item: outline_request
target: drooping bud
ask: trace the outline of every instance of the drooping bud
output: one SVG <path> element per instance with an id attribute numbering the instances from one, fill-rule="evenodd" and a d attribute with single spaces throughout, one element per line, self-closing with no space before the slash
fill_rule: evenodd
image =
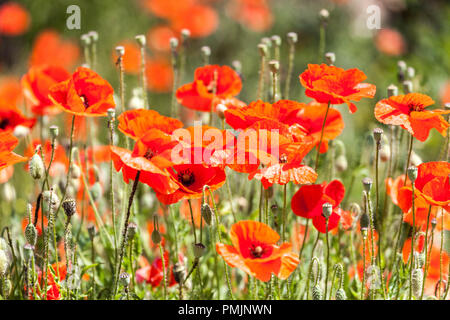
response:
<path id="1" fill-rule="evenodd" d="M 115 49 L 116 53 L 118 57 L 123 57 L 125 53 L 125 48 L 122 46 L 116 46 Z"/>
<path id="2" fill-rule="evenodd" d="M 379 157 L 380 155 L 380 159 L 383 163 L 384 162 L 390 161 L 389 160 L 391 156 L 391 150 L 389 146 L 390 145 L 384 144 L 383 145 L 380 150 Z"/>
<path id="3" fill-rule="evenodd" d="M 212 214 L 212 210 L 208 203 L 203 203 L 201 209 L 201 214 L 206 223 L 206 224 L 210 225 L 211 224 Z"/>
<path id="4" fill-rule="evenodd" d="M 334 52 L 328 52 L 326 53 L 325 54 L 325 58 L 328 65 L 334 65 L 335 61 L 336 61 L 336 57 Z"/>
<path id="5" fill-rule="evenodd" d="M 360 218 L 360 226 L 361 230 L 364 229 L 366 229 L 366 231 L 369 227 L 370 221 L 369 215 L 367 213 L 363 213 Z"/>
<path id="6" fill-rule="evenodd" d="M 412 290 L 415 297 L 418 298 L 420 297 L 422 291 L 423 277 L 423 271 L 421 268 L 417 268 L 412 271 Z"/>
<path id="7" fill-rule="evenodd" d="M 288 43 L 292 45 L 298 42 L 298 34 L 294 32 L 291 32 L 287 33 L 287 39 Z"/>
<path id="8" fill-rule="evenodd" d="M 380 128 L 376 128 L 373 130 L 373 134 L 374 140 L 378 143 L 380 143 L 383 133 L 383 130 Z"/>
<path id="9" fill-rule="evenodd" d="M 205 252 L 206 248 L 206 246 L 201 243 L 196 243 L 194 246 L 194 254 L 195 258 L 199 258 L 203 256 Z"/>
<path id="10" fill-rule="evenodd" d="M 29 171 L 32 178 L 36 180 L 42 178 L 45 173 L 45 168 L 44 164 L 40 155 L 36 152 L 32 157 L 30 161 L 29 162 Z"/>
<path id="11" fill-rule="evenodd" d="M 368 177 L 367 177 L 362 180 L 363 186 L 365 191 L 369 194 L 371 190 L 373 182 L 371 181 L 373 180 Z"/>
<path id="12" fill-rule="evenodd" d="M 387 91 L 387 95 L 388 97 L 397 96 L 398 94 L 398 87 L 393 84 L 392 84 L 388 86 Z"/>
<path id="13" fill-rule="evenodd" d="M 323 294 L 322 290 L 319 285 L 315 285 L 312 290 L 312 294 L 313 300 L 322 300 L 323 298 Z"/>
<path id="14" fill-rule="evenodd" d="M 71 171 L 70 175 L 71 179 L 79 179 L 81 175 L 81 171 L 80 167 L 76 164 L 73 163 L 71 166 Z"/>
<path id="15" fill-rule="evenodd" d="M 336 291 L 336 295 L 335 296 L 336 300 L 347 300 L 347 297 L 344 289 L 341 288 Z"/>
<path id="16" fill-rule="evenodd" d="M 322 215 L 327 219 L 331 216 L 332 212 L 333 209 L 331 204 L 329 203 L 324 203 L 322 206 Z"/>
<path id="17" fill-rule="evenodd" d="M 335 165 L 337 171 L 339 172 L 343 172 L 347 170 L 348 166 L 348 162 L 346 157 L 343 153 L 336 158 Z"/>
<path id="18" fill-rule="evenodd" d="M 70 198 L 69 198 L 65 200 L 64 200 L 62 204 L 63 209 L 68 219 L 70 219 L 73 215 L 77 213 L 76 202 L 74 199 Z"/>
<path id="19" fill-rule="evenodd" d="M 37 230 L 33 223 L 29 222 L 25 229 L 25 237 L 26 241 L 34 246 L 36 245 L 37 237 Z"/>
<path id="20" fill-rule="evenodd" d="M 408 167 L 407 172 L 408 176 L 412 183 L 414 183 L 417 178 L 418 171 L 417 167 L 413 166 L 409 166 L 411 167 Z"/>
<path id="21" fill-rule="evenodd" d="M 359 205 L 360 204 L 358 204 L 354 202 L 352 202 L 351 204 L 350 202 L 349 209 L 355 217 L 358 217 L 361 213 L 361 209 Z"/>

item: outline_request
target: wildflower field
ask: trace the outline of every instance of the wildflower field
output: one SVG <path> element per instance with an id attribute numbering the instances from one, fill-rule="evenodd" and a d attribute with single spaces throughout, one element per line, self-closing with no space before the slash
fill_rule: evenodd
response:
<path id="1" fill-rule="evenodd" d="M 449 300 L 450 260 L 450 139 L 450 2 L 443 0 L 172 0 L 82 1 L 0 0 L 0 300 Z"/>

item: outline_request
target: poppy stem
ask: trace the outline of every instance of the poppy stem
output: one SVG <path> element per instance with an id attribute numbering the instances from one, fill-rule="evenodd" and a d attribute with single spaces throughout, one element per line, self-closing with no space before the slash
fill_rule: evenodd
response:
<path id="1" fill-rule="evenodd" d="M 267 47 L 264 46 L 265 50 L 265 51 L 260 49 L 260 63 L 259 74 L 257 91 L 257 95 L 256 100 L 260 100 L 264 91 L 265 70 L 266 61 L 265 52 L 266 50 L 267 52 Z"/>
<path id="2" fill-rule="evenodd" d="M 327 107 L 323 122 L 321 132 L 319 143 L 317 147 L 317 151 L 315 163 L 315 170 L 317 173 L 317 169 L 319 164 L 319 159 L 320 151 L 322 143 L 324 133 L 324 129 L 326 124 L 327 117 L 330 107 L 330 102 L 329 100 Z"/>
<path id="3" fill-rule="evenodd" d="M 163 249 L 160 241 L 159 246 L 159 248 L 162 261 L 163 273 L 163 296 L 164 300 L 166 300 L 167 290 L 167 279 L 165 262 Z"/>
<path id="4" fill-rule="evenodd" d="M 117 293 L 118 285 L 118 281 L 123 260 L 128 229 L 129 221 L 131 213 L 131 209 L 133 202 L 134 196 L 137 190 L 138 185 L 141 171 L 137 171 L 129 198 L 128 203 L 128 207 L 127 212 L 124 223 L 120 248 L 120 251 L 118 263 L 116 267 L 116 274 L 114 282 L 113 293 L 112 299 L 114 299 Z"/>
<path id="5" fill-rule="evenodd" d="M 366 265 L 366 246 L 367 234 L 367 230 L 365 230 L 362 232 L 363 242 L 363 270 L 361 286 L 361 300 L 364 300 L 365 292 L 365 283 Z"/>
<path id="6" fill-rule="evenodd" d="M 325 301 L 327 296 L 328 282 L 329 272 L 330 254 L 329 238 L 328 231 L 328 218 L 326 218 L 326 243 L 327 249 L 326 264 L 326 268 L 325 287 L 325 291 L 324 295 Z"/>
<path id="7" fill-rule="evenodd" d="M 192 206 L 191 201 L 189 198 L 188 201 L 190 212 L 192 227 L 192 229 L 194 237 L 194 244 L 198 243 L 197 242 L 197 240 L 195 228 L 195 223 L 194 219 Z"/>
<path id="8" fill-rule="evenodd" d="M 409 146 L 408 154 L 407 159 L 405 170 L 405 174 L 404 185 L 402 186 L 406 186 L 407 176 L 407 171 L 409 167 L 410 163 L 411 156 L 413 147 L 413 143 L 414 139 L 412 135 L 410 135 Z"/>
<path id="9" fill-rule="evenodd" d="M 428 239 L 429 227 L 431 211 L 431 205 L 429 205 L 429 211 L 428 209 L 426 228 L 425 239 L 425 243 L 424 247 L 425 253 L 424 271 L 424 275 L 423 279 L 421 295 L 420 296 L 420 300 L 422 300 L 423 299 L 425 283 L 426 281 L 428 270 Z"/>
<path id="10" fill-rule="evenodd" d="M 150 109 L 147 93 L 147 88 L 146 69 L 146 60 L 145 49 L 146 51 L 145 45 L 140 45 L 141 59 L 141 73 L 140 71 L 141 83 L 142 91 L 144 103 L 147 109 Z"/>
<path id="11" fill-rule="evenodd" d="M 295 42 L 293 41 L 289 41 L 289 49 L 288 64 L 288 68 L 285 85 L 284 95 L 284 99 L 289 99 L 289 96 L 291 81 L 293 71 L 295 55 Z"/>
<path id="12" fill-rule="evenodd" d="M 444 212 L 441 212 L 441 233 L 440 246 L 440 250 L 439 257 L 440 255 L 439 272 L 439 300 L 441 300 L 441 289 L 443 281 L 442 279 L 443 277 L 443 257 L 444 239 L 445 235 L 444 222 Z M 447 282 L 446 287 L 450 286 L 449 285 Z M 413 195 L 414 193 L 414 188 L 413 190 Z M 445 287 L 445 291 L 447 291 L 446 289 Z"/>
<path id="13" fill-rule="evenodd" d="M 287 185 L 286 183 L 283 187 L 283 203 L 282 222 L 282 242 L 286 241 L 285 240 L 285 236 L 286 218 L 287 200 Z"/>
<path id="14" fill-rule="evenodd" d="M 320 275 L 321 265 L 319 260 L 317 257 L 313 256 L 309 265 L 308 273 L 306 281 L 306 300 L 309 300 L 310 282 L 310 281 L 313 277 L 313 268 L 316 262 L 317 268 L 316 273 L 314 279 L 314 285 L 317 285 L 320 280 Z"/>
<path id="15" fill-rule="evenodd" d="M 114 182 L 114 173 L 113 166 L 114 168 L 112 157 L 110 160 L 110 194 L 112 223 L 113 229 L 114 251 L 114 256 L 115 266 L 117 262 L 117 246 L 116 223 L 116 214 L 115 205 Z M 113 116 L 109 119 L 108 124 L 110 136 L 109 137 L 111 146 L 114 146 L 114 116 Z"/>
<path id="16" fill-rule="evenodd" d="M 413 217 L 412 226 L 411 247 L 410 254 L 410 267 L 409 274 L 410 272 L 409 283 L 409 291 L 408 300 L 412 300 L 412 274 L 414 266 L 414 258 L 415 238 L 416 229 L 415 218 L 415 202 L 414 204 L 415 198 L 415 183 L 416 182 L 412 181 L 412 213 Z M 405 176 L 405 180 L 406 182 L 406 178 Z M 412 140 L 412 135 L 411 138 Z"/>
<path id="17" fill-rule="evenodd" d="M 177 106 L 176 91 L 179 85 L 179 81 L 180 73 L 179 67 L 178 54 L 176 50 L 177 45 L 178 47 L 178 43 L 176 40 L 175 47 L 172 47 L 171 52 L 171 60 L 173 72 L 172 94 L 171 101 L 171 117 L 176 117 L 177 113 Z"/>
<path id="18" fill-rule="evenodd" d="M 302 254 L 304 249 L 307 236 L 309 228 L 309 219 L 306 219 L 306 225 L 304 234 L 301 248 L 299 254 L 299 260 L 301 261 L 302 258 Z"/>

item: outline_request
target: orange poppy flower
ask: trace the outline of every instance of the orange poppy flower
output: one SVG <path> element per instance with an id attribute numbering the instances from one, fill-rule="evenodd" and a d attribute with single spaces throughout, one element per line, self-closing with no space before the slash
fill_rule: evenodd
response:
<path id="1" fill-rule="evenodd" d="M 67 172 L 68 164 L 68 157 L 66 156 L 66 152 L 64 148 L 61 144 L 56 144 L 53 161 L 50 170 L 49 175 L 53 177 Z M 41 145 L 44 157 L 44 163 L 47 168 L 50 161 L 52 150 L 51 143 L 50 139 L 43 142 L 38 139 L 34 139 L 30 145 L 28 145 L 24 152 L 24 155 L 29 158 L 33 156 L 38 145 Z M 28 164 L 26 164 L 26 168 L 28 169 Z"/>
<path id="2" fill-rule="evenodd" d="M 443 104 L 450 103 L 450 81 L 447 81 L 442 87 L 440 91 L 440 94 L 441 100 Z"/>
<path id="3" fill-rule="evenodd" d="M 33 127 L 37 119 L 31 118 L 26 118 L 19 109 L 12 105 L 8 105 L 2 101 L 0 101 L 0 132 L 4 131 L 13 132 L 17 126 L 21 126 L 29 128 Z"/>
<path id="4" fill-rule="evenodd" d="M 434 127 L 442 136 L 446 136 L 446 131 L 449 126 L 448 122 L 441 115 L 450 113 L 450 110 L 442 110 L 438 109 L 432 110 L 426 110 L 425 108 L 435 103 L 429 96 L 418 93 L 410 93 L 406 95 L 393 96 L 387 99 L 384 99 L 378 102 L 375 107 L 375 116 L 377 120 L 385 124 L 398 125 L 407 130 L 412 135 L 420 141 L 425 141 L 428 137 L 430 130 Z"/>
<path id="5" fill-rule="evenodd" d="M 182 12 L 194 5 L 197 0 L 181 0 L 183 1 L 177 0 L 142 0 L 142 4 L 144 8 L 145 8 L 155 15 L 162 18 L 169 18 L 178 16 Z"/>
<path id="6" fill-rule="evenodd" d="M 50 99 L 59 107 L 63 110 L 74 115 L 83 116 L 106 116 L 108 109 L 115 107 L 113 96 L 113 89 L 109 83 L 89 68 L 79 67 L 70 78 L 51 87 L 49 95 Z"/>
<path id="7" fill-rule="evenodd" d="M 386 28 L 384 28 L 379 30 L 375 37 L 375 44 L 377 49 L 381 52 L 387 55 L 394 56 L 398 56 L 404 54 L 406 50 L 406 45 L 403 36 L 397 30 Z"/>
<path id="8" fill-rule="evenodd" d="M 148 45 L 151 49 L 159 51 L 167 52 L 171 50 L 170 41 L 171 37 L 176 37 L 176 33 L 168 26 L 161 25 L 152 28 L 148 31 L 147 35 L 147 39 Z"/>
<path id="9" fill-rule="evenodd" d="M 367 236 L 365 242 L 361 242 L 359 249 L 361 256 L 365 255 L 365 257 L 366 271 L 372 260 L 372 231 L 371 233 L 368 229 Z M 377 246 L 378 240 L 378 233 L 374 230 L 373 237 L 373 247 L 374 255 L 377 256 L 378 252 L 378 244 Z M 364 248 L 365 246 L 365 250 L 364 252 Z"/>
<path id="10" fill-rule="evenodd" d="M 181 12 L 177 15 L 171 19 L 171 25 L 174 30 L 180 33 L 182 29 L 189 29 L 191 37 L 196 38 L 202 37 L 206 37 L 213 33 L 217 29 L 219 22 L 218 16 L 215 10 L 209 6 L 201 5 L 194 5 Z"/>
<path id="11" fill-rule="evenodd" d="M 151 91 L 162 93 L 169 92 L 172 90 L 173 82 L 173 70 L 172 66 L 170 62 L 167 58 L 163 57 L 156 57 L 154 58 L 147 59 L 146 64 L 146 68 L 145 72 L 146 76 L 148 89 Z"/>
<path id="12" fill-rule="evenodd" d="M 328 219 L 328 231 L 330 231 L 338 226 L 340 218 L 339 212 L 337 209 L 344 197 L 345 191 L 344 185 L 338 180 L 334 180 L 329 183 L 324 182 L 319 185 L 304 185 L 292 196 L 291 205 L 292 211 L 298 216 L 313 220 L 313 224 L 319 232 L 326 233 L 326 220 L 322 213 L 322 208 L 323 204 L 328 203 L 332 204 L 333 210 L 331 215 Z"/>
<path id="13" fill-rule="evenodd" d="M 50 65 L 50 66 L 31 67 L 27 74 L 22 77 L 21 81 L 25 97 L 28 103 L 31 107 L 32 112 L 38 115 L 53 115 L 59 113 L 60 109 L 48 98 L 50 87 L 60 82 L 67 80 L 71 75 L 62 67 Z"/>
<path id="14" fill-rule="evenodd" d="M 227 9 L 230 17 L 246 27 L 252 31 L 261 32 L 268 30 L 272 26 L 273 22 L 273 16 L 269 7 L 266 0 L 234 0 L 229 2 Z"/>
<path id="15" fill-rule="evenodd" d="M 39 34 L 34 43 L 30 59 L 30 66 L 47 65 L 59 66 L 68 69 L 69 69 L 75 65 L 79 58 L 80 54 L 80 50 L 75 42 L 62 39 L 58 32 L 51 30 L 44 30 Z"/>
<path id="16" fill-rule="evenodd" d="M 13 152 L 14 148 L 18 145 L 18 139 L 9 132 L 0 132 L 0 171 L 8 167 L 17 163 L 27 161 L 27 158 L 20 156 Z"/>
<path id="17" fill-rule="evenodd" d="M 403 174 L 394 179 L 390 178 L 390 177 L 385 180 L 386 190 L 386 192 L 390 197 L 393 203 L 398 206 L 399 205 L 399 201 L 398 197 L 400 192 L 400 189 L 404 187 L 405 186 L 411 186 L 411 182 L 408 177 L 407 179 L 406 177 L 406 185 L 405 182 L 405 175 Z"/>
<path id="18" fill-rule="evenodd" d="M 30 16 L 26 9 L 21 5 L 15 2 L 6 2 L 0 6 L 0 33 L 9 36 L 17 36 L 22 34 L 27 31 L 30 24 Z"/>
<path id="19" fill-rule="evenodd" d="M 404 242 L 402 250 L 402 254 L 403 262 L 406 264 L 410 257 L 411 251 L 412 240 L 413 239 L 409 238 L 404 241 Z M 425 236 L 420 236 L 415 239 L 415 245 L 414 252 L 418 252 L 419 253 L 423 251 L 424 249 Z"/>
<path id="20" fill-rule="evenodd" d="M 172 149 L 178 142 L 172 140 L 171 136 L 157 129 L 151 129 L 142 137 L 137 141 L 133 151 L 114 146 L 110 146 L 112 159 L 116 170 L 118 171 L 122 170 L 123 178 L 127 184 L 130 179 L 134 180 L 138 171 L 140 171 L 140 182 L 147 184 L 159 193 L 168 194 L 175 191 L 178 187 L 170 178 L 168 173 L 163 169 L 174 164 L 170 161 Z"/>
<path id="21" fill-rule="evenodd" d="M 230 236 L 232 245 L 228 245 L 221 243 L 216 243 L 216 250 L 230 267 L 236 267 L 261 281 L 266 282 L 270 280 L 272 273 L 281 279 L 287 279 L 296 268 L 299 262 L 298 255 L 292 251 L 292 244 L 285 242 L 279 246 L 275 244 L 280 240 L 280 236 L 266 224 L 259 222 L 246 220 L 237 222 L 231 227 Z"/>
<path id="22" fill-rule="evenodd" d="M 134 41 L 123 41 L 116 46 L 124 46 L 125 52 L 122 58 L 123 67 L 125 72 L 133 74 L 137 74 L 140 72 L 141 64 L 141 51 L 139 45 Z M 118 57 L 116 51 L 117 50 L 113 50 L 112 55 L 112 61 L 115 65 Z"/>
<path id="23" fill-rule="evenodd" d="M 0 101 L 16 106 L 20 105 L 22 100 L 22 89 L 21 84 L 19 79 L 13 76 L 8 76 L 0 78 Z"/>
<path id="24" fill-rule="evenodd" d="M 242 87 L 242 83 L 239 75 L 231 68 L 227 66 L 210 65 L 198 68 L 196 68 L 194 76 L 194 82 L 186 84 L 177 89 L 176 94 L 179 103 L 188 108 L 200 111 L 210 112 L 214 104 L 220 103 L 220 100 L 230 98 L 238 95 Z"/>
<path id="25" fill-rule="evenodd" d="M 183 127 L 183 123 L 179 120 L 161 115 L 157 111 L 144 109 L 137 109 L 133 110 L 128 110 L 122 113 L 118 118 L 119 123 L 118 128 L 122 133 L 135 140 L 139 139 L 141 137 L 148 131 L 151 129 L 157 129 L 168 134 L 172 134 L 177 129 Z"/>
<path id="26" fill-rule="evenodd" d="M 340 104 L 345 103 L 347 104 L 351 113 L 356 112 L 357 108 L 351 101 L 358 101 L 364 98 L 373 98 L 376 91 L 376 86 L 368 83 L 361 83 L 366 79 L 366 75 L 361 71 L 355 68 L 347 70 L 333 66 L 329 66 L 325 64 L 318 65 L 314 64 L 308 64 L 308 69 L 300 75 L 300 82 L 306 89 L 305 94 L 320 103 Z"/>

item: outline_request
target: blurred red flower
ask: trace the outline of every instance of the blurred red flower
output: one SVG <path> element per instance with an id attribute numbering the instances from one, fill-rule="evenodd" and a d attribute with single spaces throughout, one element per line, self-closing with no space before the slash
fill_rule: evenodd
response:
<path id="1" fill-rule="evenodd" d="M 159 57 L 148 58 L 146 62 L 146 66 L 145 75 L 146 75 L 148 90 L 161 93 L 169 92 L 172 90 L 173 82 L 173 69 L 171 64 L 169 60 L 162 56 L 157 56 Z"/>
<path id="2" fill-rule="evenodd" d="M 393 29 L 385 28 L 379 30 L 375 37 L 375 44 L 378 50 L 383 53 L 387 55 L 394 56 L 398 56 L 404 54 L 406 50 L 406 45 L 403 37 L 399 31 Z"/>
<path id="3" fill-rule="evenodd" d="M 5 132 L 0 132 L 0 171 L 8 167 L 17 163 L 27 161 L 27 158 L 16 154 L 16 153 L 12 152 L 19 142 L 17 138 L 7 131 L 3 131 Z"/>
<path id="4" fill-rule="evenodd" d="M 7 2 L 0 5 L 0 33 L 9 36 L 17 36 L 22 34 L 26 32 L 30 24 L 30 16 L 27 10 L 21 5 L 15 2 Z"/>

